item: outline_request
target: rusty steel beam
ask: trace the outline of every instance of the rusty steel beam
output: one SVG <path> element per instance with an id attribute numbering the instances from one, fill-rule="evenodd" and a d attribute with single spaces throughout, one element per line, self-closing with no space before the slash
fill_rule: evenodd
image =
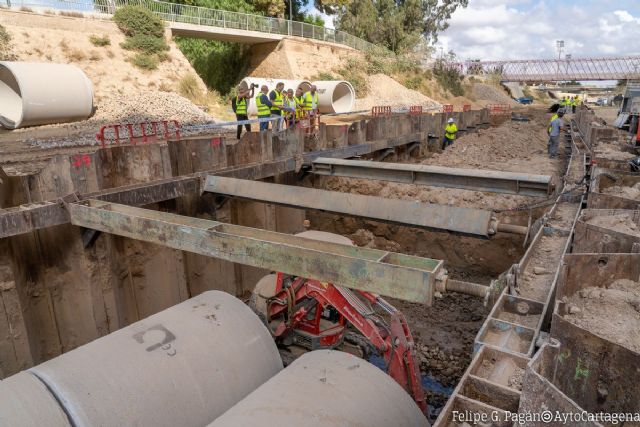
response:
<path id="1" fill-rule="evenodd" d="M 83 227 L 229 261 L 303 277 L 313 278 L 325 282 L 335 283 L 352 288 L 430 305 L 437 281 L 445 277 L 442 261 L 390 252 L 314 240 L 286 234 L 184 216 L 95 200 L 67 204 L 72 225 Z"/>
<path id="2" fill-rule="evenodd" d="M 214 176 L 208 176 L 203 187 L 204 191 L 250 200 L 287 206 L 296 208 L 317 210 L 409 226 L 448 231 L 486 237 L 496 232 L 496 222 L 493 212 L 479 209 L 432 204 L 331 191 L 302 187 L 266 183 Z"/>
<path id="3" fill-rule="evenodd" d="M 216 174 L 245 179 L 261 179 L 295 169 L 295 160 L 291 159 L 230 168 L 218 171 L 196 173 L 184 176 L 119 187 L 77 196 L 82 199 L 94 199 L 136 206 L 141 206 L 169 200 L 193 194 L 200 194 L 200 185 L 202 178 L 210 174 Z M 69 223 L 69 216 L 63 202 L 77 200 L 72 195 L 56 200 L 33 203 L 5 209 L 0 209 L 0 239 L 58 225 Z"/>
<path id="4" fill-rule="evenodd" d="M 486 170 L 451 168 L 436 166 L 409 164 L 383 163 L 370 161 L 338 159 L 332 158 L 315 158 L 312 164 L 312 172 L 319 175 L 367 179 L 382 180 L 395 182 L 481 191 L 532 196 L 546 196 L 552 193 L 554 188 L 550 176 Z"/>

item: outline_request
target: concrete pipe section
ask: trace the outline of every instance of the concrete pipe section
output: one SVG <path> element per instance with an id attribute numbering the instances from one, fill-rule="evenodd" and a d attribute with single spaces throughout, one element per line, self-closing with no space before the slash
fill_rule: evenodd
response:
<path id="1" fill-rule="evenodd" d="M 73 65 L 63 64 L 18 62 L 0 61 L 0 125 L 9 129 L 16 129 L 21 127 L 68 122 L 86 119 L 93 113 L 93 90 L 92 83 L 83 71 Z"/>
<path id="2" fill-rule="evenodd" d="M 44 385 L 59 403 L 73 426 L 203 426 L 215 419 L 281 370 L 282 363 L 273 339 L 259 318 L 241 301 L 224 292 L 209 291 L 26 371 L 0 383 L 0 420 L 7 416 L 34 422 L 43 416 L 49 420 L 35 425 L 66 425 L 57 421 L 60 417 L 45 392 Z M 21 404 L 11 402 L 21 396 L 6 400 L 4 396 L 16 387 L 8 388 L 7 383 L 25 375 L 32 376 L 33 394 L 26 387 L 21 394 L 30 393 Z M 31 425 L 17 422 L 7 425 Z"/>
<path id="3" fill-rule="evenodd" d="M 347 353 L 328 350 L 317 350 L 305 354 L 213 422 L 208 427 L 260 426 L 265 427 L 296 426 L 314 427 L 349 426 L 388 427 L 428 426 L 428 421 L 408 394 L 387 374 L 366 361 Z"/>
<path id="4" fill-rule="evenodd" d="M 314 81 L 313 83 L 316 87 L 319 95 L 318 99 L 320 112 L 325 114 L 330 113 L 346 113 L 354 110 L 356 95 L 353 87 L 348 81 Z"/>
<path id="5" fill-rule="evenodd" d="M 255 90 L 254 95 L 249 104 L 248 111 L 249 115 L 257 115 L 257 107 L 255 102 L 255 98 L 258 94 L 262 85 L 266 85 L 270 91 L 275 89 L 278 82 L 283 82 L 285 85 L 285 90 L 293 89 L 295 94 L 296 89 L 301 88 L 305 92 L 309 90 L 311 86 L 311 82 L 304 80 L 273 79 L 269 78 L 247 77 L 240 82 L 239 86 L 249 90 L 251 84 L 255 84 L 259 86 Z"/>
<path id="6" fill-rule="evenodd" d="M 0 426 L 41 427 L 45 426 L 52 427 L 72 427 L 64 411 L 44 384 L 34 376 L 26 372 L 21 372 L 0 382 Z"/>

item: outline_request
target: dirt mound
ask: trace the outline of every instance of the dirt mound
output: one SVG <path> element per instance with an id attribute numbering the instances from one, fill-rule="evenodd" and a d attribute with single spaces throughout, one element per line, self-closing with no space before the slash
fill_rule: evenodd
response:
<path id="1" fill-rule="evenodd" d="M 408 107 L 414 105 L 420 105 L 429 109 L 439 109 L 441 104 L 426 96 L 416 91 L 407 88 L 389 76 L 382 74 L 368 75 L 368 79 L 369 92 L 366 97 L 357 99 L 355 109 L 358 110 L 367 110 L 379 105 L 396 106 L 403 106 Z"/>
<path id="2" fill-rule="evenodd" d="M 480 104 L 483 101 L 487 101 L 484 103 L 492 103 L 507 104 L 513 106 L 519 105 L 515 101 L 502 90 L 494 86 L 487 84 L 479 83 L 474 84 L 472 89 L 473 95 Z"/>
<path id="3" fill-rule="evenodd" d="M 607 288 L 589 287 L 581 290 L 568 299 L 568 314 L 563 315 L 566 320 L 595 334 L 636 352 L 640 352 L 640 283 L 625 279 L 613 281 Z"/>
<path id="4" fill-rule="evenodd" d="M 640 183 L 636 183 L 635 185 L 631 186 L 614 186 L 608 187 L 602 190 L 602 193 L 621 197 L 636 200 L 640 200 Z"/>
<path id="5" fill-rule="evenodd" d="M 487 169 L 550 175 L 557 175 L 559 163 L 549 161 L 547 151 L 546 115 L 542 113 L 531 113 L 529 122 L 519 122 L 508 120 L 496 128 L 480 129 L 465 133 L 441 154 L 436 154 L 421 163 L 428 164 L 436 164 L 442 166 Z"/>
<path id="6" fill-rule="evenodd" d="M 640 229 L 636 223 L 627 215 L 618 215 L 604 216 L 600 216 L 594 217 L 586 221 L 589 225 L 590 224 L 610 229 L 631 235 L 640 236 Z"/>

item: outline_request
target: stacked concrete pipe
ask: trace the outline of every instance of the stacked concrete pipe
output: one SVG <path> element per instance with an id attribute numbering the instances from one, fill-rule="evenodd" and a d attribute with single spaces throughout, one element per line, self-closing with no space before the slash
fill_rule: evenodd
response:
<path id="1" fill-rule="evenodd" d="M 279 81 L 285 83 L 285 90 L 291 89 L 295 90 L 301 88 L 305 93 L 309 90 L 312 84 L 316 86 L 318 95 L 319 111 L 324 114 L 333 113 L 345 113 L 354 110 L 356 95 L 353 87 L 348 81 L 315 81 L 312 83 L 305 80 L 294 80 L 278 79 L 247 77 L 241 81 L 240 87 L 248 89 L 252 83 L 258 85 L 255 91 L 254 96 L 250 101 L 248 111 L 250 115 L 257 115 L 257 108 L 255 102 L 255 98 L 258 94 L 261 86 L 266 85 L 270 91 L 274 89 Z"/>
<path id="2" fill-rule="evenodd" d="M 29 126 L 69 122 L 86 119 L 93 113 L 93 90 L 92 83 L 83 71 L 72 65 L 64 64 L 0 61 L 0 125 L 6 128 L 13 129 Z"/>
<path id="3" fill-rule="evenodd" d="M 331 113 L 346 113 L 354 110 L 356 95 L 353 87 L 348 81 L 314 81 L 313 84 L 317 87 L 319 106 L 319 111 L 324 114 Z"/>
<path id="4" fill-rule="evenodd" d="M 215 419 L 282 369 L 282 363 L 273 339 L 259 318 L 241 301 L 224 292 L 209 291 L 150 317 L 0 382 L 0 425 L 28 426 L 166 426 L 203 426 Z"/>
<path id="5" fill-rule="evenodd" d="M 306 353 L 214 421 L 207 427 L 232 427 L 247 426 L 278 427 L 283 426 L 330 427 L 334 426 L 401 427 L 428 426 L 428 421 L 408 394 L 386 373 L 360 358 L 340 351 L 320 350 Z"/>

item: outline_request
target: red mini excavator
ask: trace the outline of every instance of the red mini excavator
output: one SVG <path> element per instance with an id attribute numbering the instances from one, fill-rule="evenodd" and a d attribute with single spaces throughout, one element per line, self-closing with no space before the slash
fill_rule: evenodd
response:
<path id="1" fill-rule="evenodd" d="M 409 393 L 422 411 L 426 414 L 427 406 L 412 337 L 404 315 L 378 295 L 315 280 L 275 273 L 264 277 L 257 284 L 252 297 L 251 306 L 262 318 L 280 346 L 302 348 L 306 350 L 329 349 L 342 349 L 347 346 L 360 348 L 362 357 L 367 358 L 374 353 L 383 358 L 389 375 Z M 353 245 L 351 241 L 343 236 L 317 231 L 305 231 L 297 236 L 313 239 Z M 388 322 L 374 311 L 374 306 L 388 314 Z"/>

